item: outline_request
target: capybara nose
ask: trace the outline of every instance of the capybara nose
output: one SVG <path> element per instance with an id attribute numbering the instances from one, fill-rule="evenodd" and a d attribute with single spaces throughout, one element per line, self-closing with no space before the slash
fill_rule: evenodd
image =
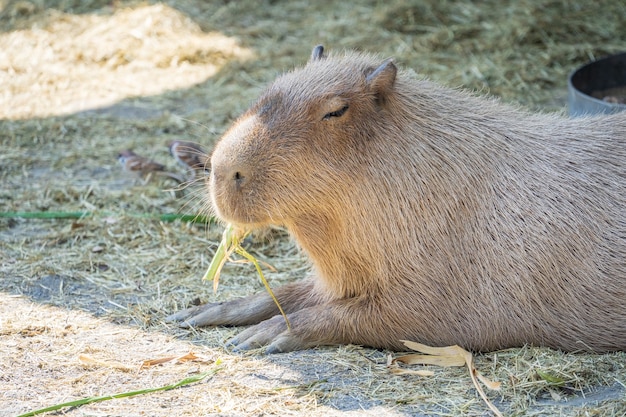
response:
<path id="1" fill-rule="evenodd" d="M 231 181 L 233 181 L 236 187 L 239 188 L 244 185 L 246 181 L 247 175 L 244 174 L 242 170 L 235 170 L 231 177 Z"/>
<path id="2" fill-rule="evenodd" d="M 235 166 L 227 166 L 219 165 L 212 167 L 212 174 L 213 174 L 215 183 L 225 188 L 239 190 L 246 183 L 249 176 L 245 170 Z"/>

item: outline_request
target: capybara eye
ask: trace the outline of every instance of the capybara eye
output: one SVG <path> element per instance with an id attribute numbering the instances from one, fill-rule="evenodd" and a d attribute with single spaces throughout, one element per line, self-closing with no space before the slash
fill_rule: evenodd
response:
<path id="1" fill-rule="evenodd" d="M 323 118 L 323 120 L 327 120 L 333 117 L 340 117 L 347 111 L 349 106 L 347 105 L 342 108 L 336 111 L 331 112 L 326 114 Z"/>

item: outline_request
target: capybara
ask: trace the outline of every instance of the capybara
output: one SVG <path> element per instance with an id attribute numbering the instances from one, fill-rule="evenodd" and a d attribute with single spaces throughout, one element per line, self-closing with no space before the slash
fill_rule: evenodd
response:
<path id="1" fill-rule="evenodd" d="M 267 352 L 282 352 L 320 345 L 355 344 L 401 351 L 404 339 L 436 346 L 456 344 L 471 351 L 489 351 L 528 344 L 572 351 L 601 351 L 626 350 L 626 114 L 570 119 L 554 114 L 534 114 L 492 99 L 441 86 L 397 69 L 393 61 L 355 52 L 326 55 L 321 45 L 314 49 L 308 65 L 280 76 L 219 140 L 210 159 L 212 168 L 207 187 L 217 217 L 247 230 L 274 224 L 284 226 L 311 262 L 311 273 L 302 280 L 273 290 L 291 322 L 290 331 L 269 295 L 262 293 L 237 300 L 194 307 L 169 317 L 185 326 L 253 325 L 229 342 L 240 350 L 267 345 Z"/>

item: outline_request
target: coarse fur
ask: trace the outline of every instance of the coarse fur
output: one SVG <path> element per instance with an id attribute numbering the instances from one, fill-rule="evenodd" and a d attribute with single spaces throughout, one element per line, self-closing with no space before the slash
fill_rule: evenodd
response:
<path id="1" fill-rule="evenodd" d="M 535 114 L 489 99 L 439 85 L 398 70 L 392 61 L 352 52 L 330 57 L 318 46 L 306 66 L 280 76 L 218 142 L 211 158 L 210 197 L 218 217 L 247 229 L 273 224 L 284 225 L 312 262 L 312 272 L 303 281 L 275 289 L 276 296 L 288 314 L 292 327 L 289 331 L 268 294 L 187 309 L 170 317 L 187 325 L 253 325 L 230 342 L 240 350 L 268 344 L 270 353 L 321 345 L 350 343 L 400 350 L 403 338 L 435 346 L 456 344 L 478 352 L 530 344 L 566 350 L 611 351 L 626 348 L 626 114 L 568 119 L 557 115 Z"/>

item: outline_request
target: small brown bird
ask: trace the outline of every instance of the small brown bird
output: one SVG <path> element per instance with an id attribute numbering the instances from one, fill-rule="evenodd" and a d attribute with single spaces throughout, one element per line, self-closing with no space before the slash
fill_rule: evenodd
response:
<path id="1" fill-rule="evenodd" d="M 208 154 L 200 145 L 194 142 L 176 140 L 169 143 L 168 147 L 171 154 L 178 162 L 181 165 L 187 168 L 191 168 L 191 179 L 194 179 L 197 173 L 204 173 L 209 167 Z"/>
<path id="2" fill-rule="evenodd" d="M 180 182 L 184 181 L 181 177 L 173 173 L 165 171 L 165 166 L 157 162 L 137 154 L 131 150 L 123 150 L 118 155 L 118 160 L 125 171 L 137 174 L 146 182 L 155 174 L 165 176 Z"/>
<path id="3" fill-rule="evenodd" d="M 164 165 L 137 154 L 131 150 L 123 150 L 118 155 L 118 160 L 124 169 L 129 172 L 139 173 L 144 175 L 150 172 L 158 171 L 162 171 L 166 170 Z"/>

